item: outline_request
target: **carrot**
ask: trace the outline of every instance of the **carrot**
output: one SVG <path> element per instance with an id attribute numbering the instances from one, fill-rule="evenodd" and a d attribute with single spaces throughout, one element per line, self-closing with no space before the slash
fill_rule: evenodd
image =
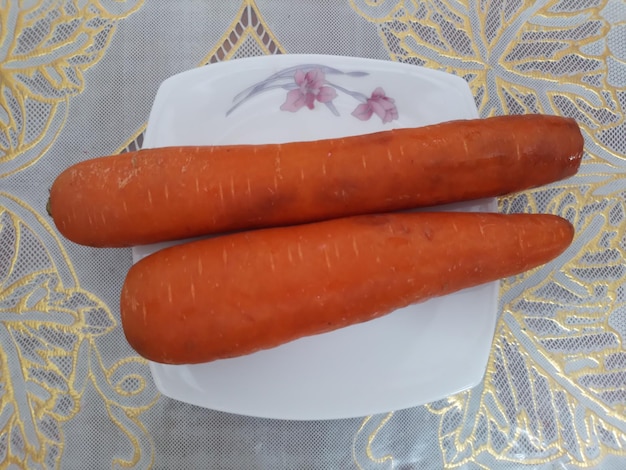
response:
<path id="1" fill-rule="evenodd" d="M 501 195 L 550 183 L 575 174 L 579 167 L 583 150 L 583 138 L 575 120 L 555 116 L 525 115 L 449 122 L 420 128 L 391 130 L 372 134 L 316 141 L 279 144 L 157 148 L 81 162 L 69 168 L 57 177 L 51 189 L 50 206 L 54 221 L 61 234 L 76 243 L 100 247 L 130 246 L 239 230 L 310 222 L 352 215 L 393 211 Z"/>
<path id="2" fill-rule="evenodd" d="M 155 252 L 131 267 L 123 285 L 121 300 L 121 320 L 127 340 L 139 354 L 152 361 L 174 364 L 197 363 L 244 355 L 283 344 L 301 337 L 322 333 L 379 317 L 404 306 L 525 271 L 548 262 L 566 249 L 573 239 L 573 228 L 568 221 L 555 215 L 426 212 L 353 216 L 315 223 L 242 232 L 185 243 Z"/>

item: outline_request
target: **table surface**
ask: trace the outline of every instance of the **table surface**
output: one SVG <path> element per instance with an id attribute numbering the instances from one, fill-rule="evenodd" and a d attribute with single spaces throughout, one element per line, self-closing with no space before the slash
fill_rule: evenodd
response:
<path id="1" fill-rule="evenodd" d="M 626 171 L 626 5 L 622 0 L 463 1 L 358 0 L 302 2 L 283 0 L 235 0 L 228 2 L 121 0 L 41 1 L 0 2 L 0 315 L 0 468 L 94 468 L 337 469 L 415 469 L 622 468 L 626 463 L 626 274 L 624 267 Z M 94 249 L 73 244 L 60 236 L 46 212 L 48 189 L 61 170 L 84 159 L 140 148 L 150 109 L 159 84 L 174 74 L 207 64 L 250 56 L 297 53 L 333 54 L 396 61 L 442 70 L 461 76 L 469 83 L 481 117 L 504 114 L 543 113 L 574 117 L 585 136 L 585 158 L 577 176 L 549 186 L 499 199 L 500 212 L 555 213 L 572 221 L 577 236 L 566 254 L 543 268 L 501 281 L 500 312 L 484 381 L 475 388 L 423 406 L 353 419 L 318 421 L 286 421 L 254 418 L 213 411 L 173 400 L 158 394 L 146 362 L 127 345 L 120 325 L 119 294 L 124 277 L 132 262 L 130 249 Z"/>

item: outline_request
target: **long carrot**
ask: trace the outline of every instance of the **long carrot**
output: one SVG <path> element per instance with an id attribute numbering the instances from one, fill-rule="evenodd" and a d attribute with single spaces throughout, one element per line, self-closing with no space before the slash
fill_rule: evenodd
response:
<path id="1" fill-rule="evenodd" d="M 308 224 L 243 232 L 182 244 L 153 253 L 129 269 L 121 294 L 121 320 L 127 340 L 140 355 L 157 362 L 175 364 L 205 362 L 242 355 L 277 346 L 304 336 L 317 334 L 376 318 L 404 306 L 525 271 L 547 262 L 563 252 L 572 241 L 573 227 L 564 219 L 551 215 L 432 212 L 356 216 Z"/>
<path id="2" fill-rule="evenodd" d="M 58 176 L 51 189 L 50 208 L 56 227 L 65 237 L 77 243 L 100 247 L 130 246 L 236 230 L 302 223 L 352 215 L 392 211 L 506 194 L 553 182 L 575 174 L 579 167 L 583 151 L 583 138 L 575 120 L 545 115 L 525 115 L 450 122 L 413 129 L 401 129 L 338 139 L 280 144 L 158 148 L 94 159 L 74 165 Z"/>

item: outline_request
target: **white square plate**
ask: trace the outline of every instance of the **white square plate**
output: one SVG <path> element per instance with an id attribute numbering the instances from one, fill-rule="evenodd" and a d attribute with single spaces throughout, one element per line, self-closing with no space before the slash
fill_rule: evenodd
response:
<path id="1" fill-rule="evenodd" d="M 242 357 L 195 365 L 176 366 L 151 363 L 150 367 L 158 389 L 166 396 L 207 408 L 252 416 L 288 419 L 329 419 L 355 417 L 412 407 L 442 398 L 477 385 L 484 375 L 496 322 L 498 282 L 493 282 L 399 310 L 385 317 L 329 333 L 301 339 L 279 347 Z M 150 116 L 143 148 L 181 145 L 252 144 L 318 139 L 369 133 L 393 128 L 422 126 L 450 120 L 478 117 L 472 94 L 464 79 L 446 73 L 389 61 L 317 55 L 278 55 L 235 60 L 201 67 L 169 78 L 159 88 Z M 281 110 L 289 92 L 293 102 L 305 95 L 307 85 L 314 88 L 312 109 L 305 105 L 296 111 Z M 489 199 L 456 205 L 456 209 L 475 211 L 496 211 L 495 199 Z M 152 252 L 173 243 L 133 247 L 134 261 Z M 398 118 L 384 123 L 382 109 L 391 112 L 394 105 Z M 351 114 L 360 106 L 364 118 L 374 111 L 368 119 L 360 119 Z M 384 95 L 371 95 L 379 87 Z M 329 104 L 322 101 L 335 95 Z"/>

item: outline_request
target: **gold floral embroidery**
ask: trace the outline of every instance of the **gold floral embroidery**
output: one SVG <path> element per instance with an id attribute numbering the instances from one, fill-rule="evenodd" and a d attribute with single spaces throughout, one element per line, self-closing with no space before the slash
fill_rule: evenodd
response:
<path id="1" fill-rule="evenodd" d="M 376 455 L 372 448 L 375 440 L 379 432 L 388 422 L 393 417 L 394 413 L 390 412 L 383 415 L 369 416 L 364 419 L 353 440 L 352 451 L 353 460 L 356 466 L 360 470 L 365 470 L 381 468 L 389 468 L 393 467 L 393 456 L 389 454 L 385 454 L 380 456 Z"/>
<path id="2" fill-rule="evenodd" d="M 269 28 L 260 13 L 258 8 L 253 0 L 244 0 L 237 16 L 217 45 L 205 58 L 202 63 L 207 64 L 235 58 L 263 55 L 286 53 L 283 48 Z"/>
<path id="3" fill-rule="evenodd" d="M 83 72 L 99 61 L 108 46 L 115 29 L 116 21 L 129 15 L 140 7 L 142 0 L 125 0 L 112 3 L 93 0 L 81 2 L 66 0 L 58 2 L 30 2 L 12 1 L 4 2 L 0 12 L 0 49 L 2 56 L 0 67 L 0 177 L 14 173 L 36 162 L 52 144 L 66 122 L 69 99 L 84 90 Z"/>
<path id="4" fill-rule="evenodd" d="M 153 405 L 157 398 L 156 389 L 143 378 L 147 372 L 147 362 L 133 355 L 108 368 L 102 361 L 98 342 L 115 331 L 121 334 L 109 309 L 101 300 L 81 288 L 71 263 L 54 231 L 37 213 L 12 196 L 0 192 L 0 244 L 2 248 L 0 266 L 0 334 L 2 346 L 0 353 L 0 415 L 2 419 L 0 430 L 0 466 L 7 467 L 12 463 L 20 466 L 26 462 L 46 468 L 56 468 L 62 456 L 65 443 L 63 425 L 78 413 L 82 396 L 88 384 L 96 390 L 109 417 L 126 436 L 135 453 L 130 462 L 118 460 L 118 465 L 147 464 L 152 460 L 150 440 L 139 419 L 141 414 Z"/>

